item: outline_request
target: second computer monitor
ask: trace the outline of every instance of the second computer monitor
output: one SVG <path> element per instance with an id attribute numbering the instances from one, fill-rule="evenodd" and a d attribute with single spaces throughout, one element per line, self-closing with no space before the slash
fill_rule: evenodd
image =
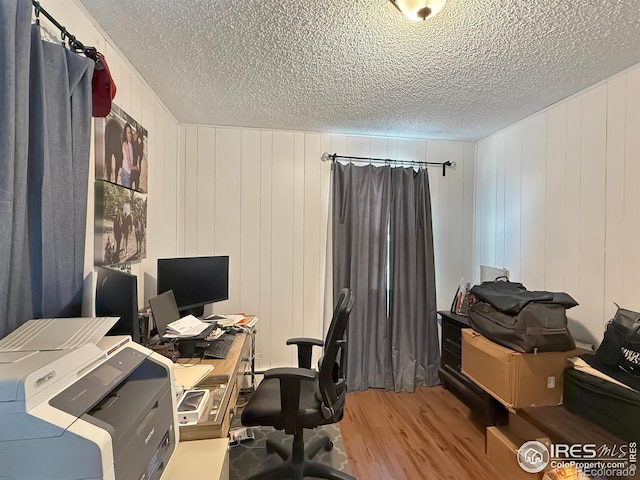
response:
<path id="1" fill-rule="evenodd" d="M 137 281 L 137 276 L 125 272 L 104 267 L 96 267 L 97 279 L 95 306 L 97 316 L 116 316 L 121 317 L 108 333 L 112 335 L 130 335 L 135 342 L 141 343 L 140 324 L 138 318 Z"/>
<path id="2" fill-rule="evenodd" d="M 216 302 L 229 299 L 228 281 L 229 273 L 229 256 L 204 256 L 200 257 L 166 258 L 158 259 L 157 278 L 157 293 L 160 294 L 169 290 L 173 291 L 177 305 L 180 310 L 192 309 Z"/>

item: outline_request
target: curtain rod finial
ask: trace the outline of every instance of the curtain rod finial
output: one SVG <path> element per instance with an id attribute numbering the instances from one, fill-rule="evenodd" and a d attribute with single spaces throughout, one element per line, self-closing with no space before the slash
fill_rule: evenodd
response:
<path id="1" fill-rule="evenodd" d="M 327 152 L 324 152 L 321 156 L 321 161 L 325 162 L 330 161 L 333 159 L 332 155 Z"/>

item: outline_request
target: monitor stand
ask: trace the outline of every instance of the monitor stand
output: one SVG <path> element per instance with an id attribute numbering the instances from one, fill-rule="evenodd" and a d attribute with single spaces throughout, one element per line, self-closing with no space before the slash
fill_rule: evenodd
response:
<path id="1" fill-rule="evenodd" d="M 204 314 L 204 306 L 198 306 L 200 307 L 187 308 L 189 309 L 180 310 L 180 314 L 181 316 L 185 316 L 190 314 L 198 318 L 201 318 Z"/>

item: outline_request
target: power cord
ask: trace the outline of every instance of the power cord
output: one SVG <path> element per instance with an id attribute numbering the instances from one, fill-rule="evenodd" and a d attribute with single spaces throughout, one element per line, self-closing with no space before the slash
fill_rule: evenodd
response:
<path id="1" fill-rule="evenodd" d="M 260 469 L 271 457 L 271 455 L 268 455 L 256 468 L 254 471 L 253 475 L 257 474 L 257 473 Z M 265 447 L 252 447 L 255 448 L 267 448 Z M 244 447 L 247 448 L 249 447 Z"/>
<path id="2" fill-rule="evenodd" d="M 181 361 L 181 365 L 185 367 L 192 367 L 198 365 L 202 362 L 202 356 L 199 356 L 198 361 L 195 363 L 190 363 L 192 359 L 194 359 L 198 353 L 194 353 L 191 357 L 187 359 L 185 363 L 182 363 Z"/>

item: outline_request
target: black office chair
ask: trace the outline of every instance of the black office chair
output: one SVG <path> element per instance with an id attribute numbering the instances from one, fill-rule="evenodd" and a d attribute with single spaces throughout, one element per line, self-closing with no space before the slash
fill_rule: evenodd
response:
<path id="1" fill-rule="evenodd" d="M 352 476 L 311 460 L 323 448 L 328 451 L 334 447 L 329 437 L 323 437 L 306 448 L 304 444 L 304 428 L 315 428 L 321 425 L 335 423 L 343 418 L 346 389 L 344 362 L 338 363 L 339 358 L 345 359 L 344 355 L 339 356 L 346 348 L 345 334 L 351 309 L 354 301 L 352 293 L 346 289 L 340 295 L 324 346 L 324 355 L 320 361 L 318 372 L 305 368 L 284 367 L 267 370 L 262 381 L 245 407 L 242 413 L 242 425 L 247 426 L 272 426 L 294 436 L 292 451 L 286 450 L 283 445 L 267 440 L 267 452 L 276 453 L 286 462 L 268 470 L 253 475 L 249 480 L 262 480 L 290 478 L 294 480 L 301 480 L 305 477 L 314 477 L 339 480 L 356 480 Z"/>

